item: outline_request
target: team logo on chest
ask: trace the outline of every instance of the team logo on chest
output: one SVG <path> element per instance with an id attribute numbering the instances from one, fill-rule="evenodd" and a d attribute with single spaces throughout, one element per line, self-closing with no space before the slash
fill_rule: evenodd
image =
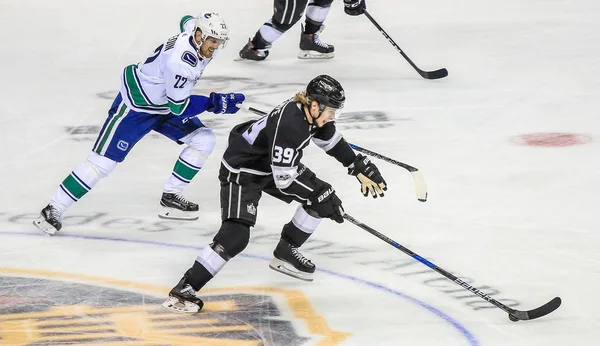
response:
<path id="1" fill-rule="evenodd" d="M 184 62 L 192 66 L 192 67 L 196 67 L 198 63 L 198 59 L 196 55 L 188 51 L 186 51 L 182 54 L 181 58 Z"/>
<path id="2" fill-rule="evenodd" d="M 256 215 L 256 212 L 257 210 L 253 203 L 252 203 L 248 205 L 247 206 L 247 212 L 252 215 Z"/>

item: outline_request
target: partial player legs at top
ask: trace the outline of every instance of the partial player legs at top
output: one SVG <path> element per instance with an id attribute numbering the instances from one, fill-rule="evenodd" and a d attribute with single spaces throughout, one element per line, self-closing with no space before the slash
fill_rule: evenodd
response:
<path id="1" fill-rule="evenodd" d="M 319 34 L 326 28 L 323 24 L 330 10 L 331 6 L 332 0 L 314 0 L 309 3 L 306 12 L 306 22 L 302 29 L 299 45 L 300 50 L 298 57 L 302 59 L 328 59 L 334 57 L 334 46 L 326 43 L 319 39 Z"/>
<path id="2" fill-rule="evenodd" d="M 300 58 L 333 58 L 334 47 L 325 43 L 319 39 L 319 34 L 324 28 L 323 24 L 329 12 L 332 0 L 290 0 L 275 0 L 274 5 L 275 11 L 272 17 L 259 28 L 253 39 L 248 42 L 242 49 L 239 54 L 242 59 L 261 61 L 265 59 L 269 54 L 268 50 L 275 41 L 288 30 L 298 22 L 306 8 L 306 19 L 301 33 L 301 37 L 299 45 L 301 51 L 299 55 Z"/>

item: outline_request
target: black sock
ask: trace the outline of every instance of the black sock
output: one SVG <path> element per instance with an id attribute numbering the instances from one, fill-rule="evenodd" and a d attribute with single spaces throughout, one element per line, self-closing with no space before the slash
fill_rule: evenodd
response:
<path id="1" fill-rule="evenodd" d="M 294 222 L 290 222 L 285 225 L 284 226 L 281 234 L 281 238 L 287 241 L 287 242 L 295 247 L 299 247 L 303 245 L 307 241 L 311 234 L 305 232 L 297 228 L 293 223 Z"/>
<path id="2" fill-rule="evenodd" d="M 266 49 L 268 42 L 266 42 L 260 33 L 260 29 L 259 31 L 257 31 L 254 37 L 251 42 L 254 47 L 254 49 Z"/>
<path id="3" fill-rule="evenodd" d="M 322 24 L 316 24 L 307 18 L 306 22 L 305 23 L 304 34 L 313 34 L 317 32 L 320 29 L 321 25 Z"/>
<path id="4" fill-rule="evenodd" d="M 185 274 L 187 284 L 188 282 L 197 292 L 209 281 L 214 277 L 202 264 L 195 260 L 193 266 Z"/>

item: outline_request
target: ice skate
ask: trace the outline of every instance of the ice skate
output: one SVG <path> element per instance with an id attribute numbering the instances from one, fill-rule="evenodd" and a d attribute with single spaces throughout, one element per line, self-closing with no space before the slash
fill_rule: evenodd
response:
<path id="1" fill-rule="evenodd" d="M 247 44 L 242 48 L 239 53 L 239 57 L 235 59 L 236 61 L 245 60 L 261 61 L 266 59 L 268 57 L 269 53 L 268 49 L 256 49 L 252 43 L 250 39 Z"/>
<path id="2" fill-rule="evenodd" d="M 184 276 L 177 285 L 170 291 L 168 300 L 162 303 L 162 307 L 168 310 L 179 313 L 194 314 L 199 312 L 202 308 L 204 303 L 201 299 L 196 296 L 196 292 L 193 287 L 186 282 L 186 278 Z"/>
<path id="3" fill-rule="evenodd" d="M 160 203 L 163 208 L 158 214 L 159 218 L 177 220 L 187 220 L 191 221 L 199 219 L 198 213 L 199 209 L 198 204 L 189 201 L 179 194 L 171 193 L 163 193 Z"/>
<path id="4" fill-rule="evenodd" d="M 298 54 L 298 58 L 303 59 L 330 59 L 334 57 L 334 46 L 326 43 L 320 40 L 319 35 L 324 29 L 324 25 L 322 25 L 320 29 L 316 33 L 312 34 L 305 34 L 303 25 L 299 45 L 300 51 Z"/>
<path id="5" fill-rule="evenodd" d="M 37 219 L 33 221 L 33 224 L 44 232 L 49 235 L 53 235 L 57 232 L 62 228 L 62 216 L 60 212 L 55 207 L 49 204 L 41 210 L 40 215 Z"/>
<path id="6" fill-rule="evenodd" d="M 300 253 L 297 248 L 293 246 L 286 241 L 281 239 L 274 252 L 274 259 L 270 262 L 269 267 L 274 270 L 301 280 L 308 281 L 313 281 L 314 272 L 316 268 L 314 264 Z"/>

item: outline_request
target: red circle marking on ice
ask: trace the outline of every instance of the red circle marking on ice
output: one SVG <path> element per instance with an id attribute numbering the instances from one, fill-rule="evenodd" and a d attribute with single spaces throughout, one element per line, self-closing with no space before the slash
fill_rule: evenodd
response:
<path id="1" fill-rule="evenodd" d="M 593 139 L 589 136 L 580 134 L 562 133 L 533 133 L 529 134 L 525 134 L 516 136 L 511 139 L 516 144 L 533 146 L 552 147 L 563 147 L 589 143 Z"/>

